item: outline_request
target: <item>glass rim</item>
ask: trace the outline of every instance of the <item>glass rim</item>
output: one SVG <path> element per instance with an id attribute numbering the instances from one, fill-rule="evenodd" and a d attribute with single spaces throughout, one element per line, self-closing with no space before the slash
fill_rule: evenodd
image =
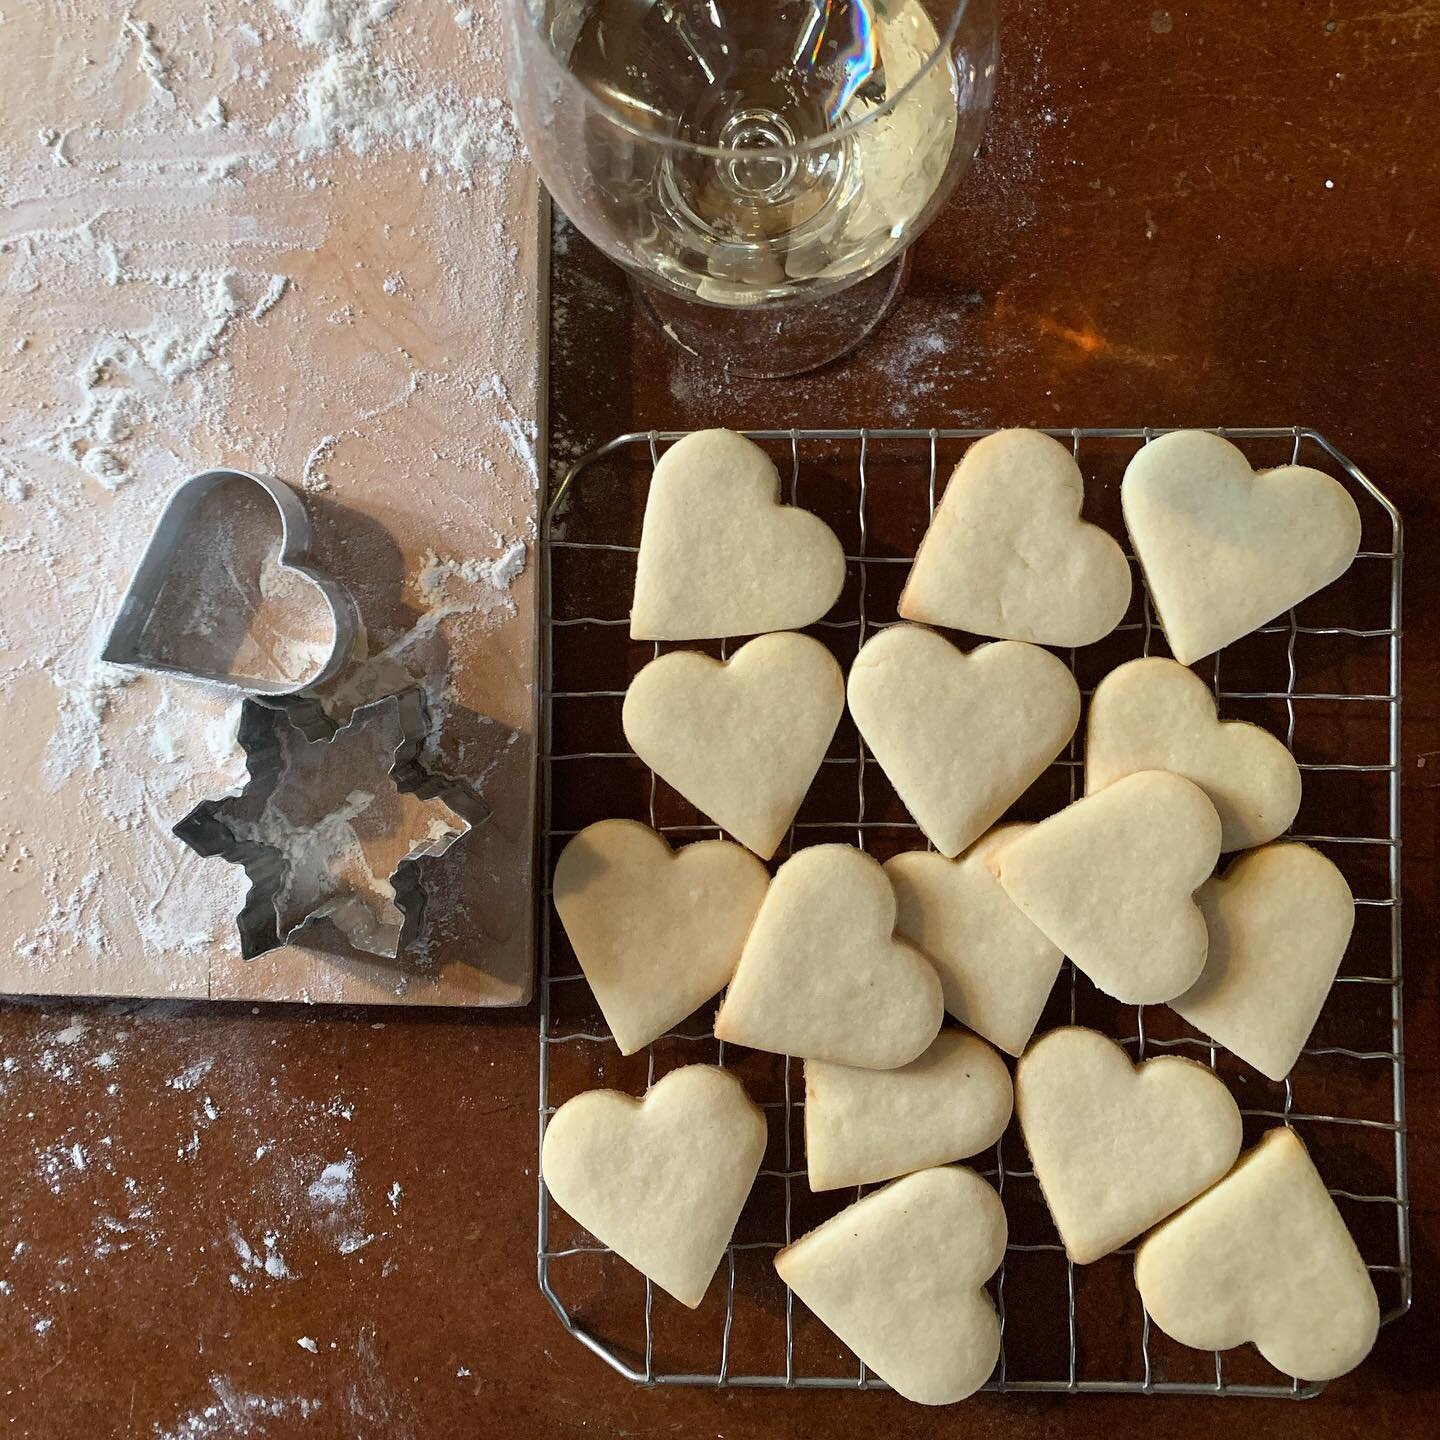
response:
<path id="1" fill-rule="evenodd" d="M 509 0 L 508 7 L 517 24 L 529 26 L 565 85 L 602 114 L 613 125 L 638 140 L 691 155 L 714 159 L 725 159 L 749 153 L 771 157 L 798 157 L 831 147 L 887 115 L 893 113 L 951 49 L 955 37 L 970 8 L 972 0 L 954 0 L 953 12 L 943 34 L 938 34 L 936 46 L 913 76 L 874 110 L 831 131 L 796 144 L 780 146 L 739 146 L 731 148 L 699 143 L 636 125 L 611 103 L 581 81 L 561 61 L 540 26 L 536 0 Z"/>

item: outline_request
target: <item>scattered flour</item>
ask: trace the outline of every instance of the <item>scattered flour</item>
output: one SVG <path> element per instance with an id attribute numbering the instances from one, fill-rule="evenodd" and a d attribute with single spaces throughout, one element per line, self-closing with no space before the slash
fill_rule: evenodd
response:
<path id="1" fill-rule="evenodd" d="M 447 167 L 465 182 L 498 177 L 518 153 L 519 143 L 507 105 L 501 99 L 464 94 L 454 85 L 423 92 L 391 59 L 374 55 L 374 23 L 391 15 L 394 3 L 357 3 L 353 0 L 278 0 L 303 44 L 325 50 L 322 60 L 303 78 L 297 93 L 295 117 L 271 128 L 281 134 L 286 123 L 301 158 L 342 147 L 362 156 L 395 146 Z"/>
<path id="2" fill-rule="evenodd" d="M 203 1057 L 166 1082 L 170 1088 L 183 1091 L 194 1090 L 210 1072 L 215 1063 L 214 1057 Z"/>
<path id="3" fill-rule="evenodd" d="M 216 1401 L 193 1410 L 163 1428 L 156 1428 L 154 1440 L 220 1440 L 236 1436 L 276 1434 L 267 1421 L 306 1420 L 322 1410 L 324 1402 L 320 1398 L 297 1397 L 268 1397 L 237 1389 L 221 1375 L 211 1375 L 208 1382 Z"/>
<path id="4" fill-rule="evenodd" d="M 387 61 L 374 62 L 362 49 L 334 51 L 303 81 L 298 98 L 299 115 L 291 134 L 301 156 L 343 147 L 363 156 L 390 145 L 426 155 L 468 181 L 479 171 L 490 174 L 516 156 L 518 142 L 503 102 L 474 100 L 466 103 L 434 93 L 416 96 L 403 76 Z"/>
<path id="5" fill-rule="evenodd" d="M 73 163 L 66 151 L 66 144 L 71 133 L 71 129 L 61 130 L 45 127 L 36 132 L 38 141 L 49 149 L 52 155 L 52 164 L 58 168 L 67 168 Z"/>
<path id="6" fill-rule="evenodd" d="M 312 493 L 320 493 L 330 488 L 330 483 L 321 470 L 321 466 L 327 461 L 342 437 L 333 433 L 320 438 L 311 449 L 304 462 L 301 473 L 301 483 L 306 490 Z"/>
<path id="7" fill-rule="evenodd" d="M 347 1154 L 344 1159 L 326 1164 L 320 1174 L 307 1188 L 307 1194 L 314 1205 L 333 1211 L 348 1207 L 354 1202 L 355 1158 L 353 1154 Z"/>
<path id="8" fill-rule="evenodd" d="M 500 407 L 502 429 L 517 459 L 529 472 L 533 488 L 539 489 L 539 477 L 537 464 L 536 427 L 534 420 L 521 415 L 515 405 L 503 378 L 497 372 L 489 377 L 490 394 Z"/>
<path id="9" fill-rule="evenodd" d="M 376 1235 L 365 1230 L 360 1213 L 355 1184 L 356 1157 L 348 1152 L 343 1160 L 326 1164 L 318 1177 L 311 1181 L 307 1188 L 307 1196 L 318 1211 L 321 1227 L 333 1242 L 337 1253 L 343 1256 L 362 1250 L 375 1241 Z"/>
<path id="10" fill-rule="evenodd" d="M 0 466 L 0 493 L 6 501 L 13 505 L 19 505 L 29 497 L 30 487 L 23 478 L 6 467 Z"/>
<path id="11" fill-rule="evenodd" d="M 282 274 L 273 274 L 264 292 L 256 302 L 251 311 L 251 319 L 257 322 L 265 316 L 282 298 L 289 284 L 289 278 Z"/>
<path id="12" fill-rule="evenodd" d="M 370 39 L 372 22 L 388 16 L 395 9 L 395 0 L 275 0 L 275 7 L 288 21 L 298 39 L 306 45 L 346 44 L 359 45 Z"/>
<path id="13" fill-rule="evenodd" d="M 513 583 L 525 569 L 527 552 L 524 541 L 515 541 L 496 559 L 441 560 L 433 551 L 427 552 L 412 583 L 422 600 L 431 610 L 457 604 L 452 583 L 456 578 L 471 586 L 480 586 L 485 593 L 476 600 L 477 605 L 485 605 L 490 598 L 497 604 L 514 606 L 506 595 Z"/>
<path id="14" fill-rule="evenodd" d="M 36 1161 L 36 1174 L 52 1195 L 60 1196 L 68 1182 L 87 1169 L 88 1161 L 84 1147 L 77 1143 L 67 1145 L 63 1141 L 40 1151 Z"/>
<path id="15" fill-rule="evenodd" d="M 135 19 L 132 13 L 127 12 L 122 23 L 124 31 L 134 39 L 139 67 L 157 93 L 174 105 L 175 98 L 170 79 L 170 62 L 160 51 L 154 41 L 152 27 L 148 21 Z"/>
<path id="16" fill-rule="evenodd" d="M 261 1274 L 272 1280 L 288 1280 L 296 1278 L 278 1247 L 279 1237 L 277 1232 L 264 1232 L 259 1251 L 249 1243 L 235 1221 L 230 1221 L 228 1229 L 229 1238 L 239 1263 L 239 1271 L 231 1274 L 229 1278 L 232 1287 L 246 1293 L 252 1288 L 254 1277 Z"/>
<path id="17" fill-rule="evenodd" d="M 216 359 L 225 336 L 243 312 L 270 308 L 263 300 L 285 277 L 246 275 L 231 267 L 199 270 L 131 267 L 103 234 L 98 218 L 72 232 L 41 234 L 48 243 L 33 262 L 38 285 L 58 281 L 64 264 L 102 263 L 105 283 L 142 294 L 150 315 L 146 324 L 93 337 L 68 379 L 76 400 L 55 419 L 37 415 L 29 429 L 18 428 L 11 443 L 76 468 L 106 489 L 115 490 L 154 466 L 156 434 L 180 422 L 183 408 L 193 403 L 193 387 L 180 385 Z"/>
<path id="18" fill-rule="evenodd" d="M 243 311 L 253 308 L 242 295 L 237 272 L 231 268 L 207 272 L 164 272 L 152 277 L 163 286 L 183 289 L 199 299 L 201 321 L 198 329 L 184 327 L 174 322 L 153 322 L 138 337 L 139 352 L 144 362 L 163 379 L 172 384 L 191 374 L 215 358 L 220 340 L 230 325 Z M 111 357 L 105 356 L 101 364 L 111 363 Z"/>
<path id="19" fill-rule="evenodd" d="M 283 1256 L 276 1247 L 277 1236 L 268 1232 L 263 1238 L 265 1249 L 263 1264 L 264 1271 L 271 1279 L 285 1279 L 294 1278 L 294 1273 L 289 1268 Z"/>

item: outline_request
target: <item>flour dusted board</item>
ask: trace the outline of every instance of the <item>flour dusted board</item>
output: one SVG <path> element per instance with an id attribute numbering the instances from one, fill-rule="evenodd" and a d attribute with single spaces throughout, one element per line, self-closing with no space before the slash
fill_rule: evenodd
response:
<path id="1" fill-rule="evenodd" d="M 325 0 L 211 11 L 158 0 L 134 18 L 99 5 L 7 7 L 0 51 L 0 160 L 8 187 L 0 234 L 0 695 L 10 732 L 0 765 L 0 990 L 18 992 L 463 1005 L 520 1004 L 530 993 L 538 268 L 538 195 L 504 107 L 499 0 L 463 9 Z M 371 653 L 334 696 L 335 714 L 408 680 L 424 683 L 440 716 L 442 765 L 482 783 L 494 817 L 430 869 L 429 948 L 398 963 L 293 946 L 242 962 L 232 922 L 246 890 L 240 869 L 192 855 L 168 831 L 198 800 L 223 794 L 243 779 L 233 704 L 190 684 L 110 669 L 95 657 L 163 500 L 186 474 L 220 463 L 267 471 L 302 486 L 316 531 L 316 559 L 355 591 Z"/>

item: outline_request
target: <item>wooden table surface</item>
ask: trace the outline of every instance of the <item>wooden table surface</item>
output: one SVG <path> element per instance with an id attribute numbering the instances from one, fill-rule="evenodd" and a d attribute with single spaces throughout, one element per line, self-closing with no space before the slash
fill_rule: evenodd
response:
<path id="1" fill-rule="evenodd" d="M 550 439 L 555 463 L 618 431 L 652 427 L 896 424 L 1311 424 L 1335 440 L 1399 503 L 1407 523 L 1404 866 L 1410 1147 L 1416 1275 L 1414 1312 L 1384 1331 L 1370 1361 L 1310 1403 L 979 1396 L 963 1409 L 929 1413 L 886 1395 L 643 1391 L 625 1383 L 565 1336 L 535 1287 L 535 1013 L 447 1014 L 52 1005 L 0 1010 L 1 1097 L 0 1410 L 14 1435 L 441 1437 L 879 1435 L 1049 1436 L 1138 1430 L 1158 1438 L 1213 1434 L 1224 1425 L 1271 1438 L 1434 1434 L 1437 1250 L 1440 1240 L 1440 1043 L 1437 1039 L 1435 781 L 1440 754 L 1440 636 L 1433 622 L 1437 529 L 1432 493 L 1440 433 L 1440 167 L 1433 122 L 1440 81 L 1440 7 L 1226 1 L 1190 10 L 1071 3 L 1007 6 L 1002 76 L 985 156 L 916 251 L 913 282 L 900 310 L 870 347 L 832 371 L 785 383 L 735 382 L 691 366 L 636 314 L 620 275 L 563 226 L 555 260 Z M 115 1163 L 79 1171 L 72 1146 Z"/>

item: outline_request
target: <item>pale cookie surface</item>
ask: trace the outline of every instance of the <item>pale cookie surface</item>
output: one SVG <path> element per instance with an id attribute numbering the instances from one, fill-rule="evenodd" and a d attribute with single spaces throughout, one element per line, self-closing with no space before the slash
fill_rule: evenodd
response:
<path id="1" fill-rule="evenodd" d="M 899 623 L 883 630 L 863 645 L 852 667 L 848 683 L 849 708 L 864 739 L 917 824 L 942 854 L 954 857 L 1004 813 L 1065 747 L 1078 725 L 1081 697 L 1072 673 L 1060 659 L 1039 647 L 1006 640 L 983 645 L 966 654 L 930 629 Z"/>
<path id="2" fill-rule="evenodd" d="M 1185 1020 L 1275 1081 L 1285 1079 L 1312 1031 L 1336 975 L 1353 928 L 1355 908 L 1350 888 L 1337 867 L 1318 851 L 1294 842 L 1273 844 L 1240 857 L 1222 876 L 1209 880 L 1196 896 L 1209 931 L 1209 951 L 1202 975 L 1190 989 L 1169 1003 Z"/>
<path id="3" fill-rule="evenodd" d="M 554 872 L 553 899 L 562 924 L 614 1038 L 624 1055 L 634 1053 L 695 1011 L 728 983 L 770 879 L 763 865 L 748 850 L 730 842 L 710 839 L 674 851 L 663 837 L 638 822 L 616 819 L 593 824 L 570 839 Z"/>
<path id="4" fill-rule="evenodd" d="M 1003 1260 L 1007 1231 L 1003 1206 L 992 1188 L 971 1170 L 946 1166 L 914 1173 L 862 1198 L 776 1255 L 775 1267 L 784 1283 L 871 1369 L 905 1398 L 924 1404 L 945 1404 L 965 1399 L 988 1380 L 1000 1352 L 1000 1324 L 983 1284 Z"/>
<path id="5" fill-rule="evenodd" d="M 1068 447 L 1036 430 L 1005 430 L 972 443 L 951 478 L 923 540 L 898 606 L 903 617 L 997 638 L 1068 647 L 1088 645 L 1112 631 L 1126 613 L 1131 592 L 1131 570 L 1121 547 L 1102 529 L 1079 519 L 1084 493 L 1083 477 Z"/>
<path id="6" fill-rule="evenodd" d="M 1361 536 L 1361 519 L 1355 502 L 1340 482 L 1318 470 L 1291 464 L 1257 474 L 1236 445 L 1204 431 L 1179 431 L 1158 438 L 1142 448 L 1129 463 L 1121 488 L 1123 515 L 1174 658 L 1188 665 L 1267 623 L 1345 573 L 1356 556 Z"/>
<path id="7" fill-rule="evenodd" d="M 1146 771 L 1128 777 L 1065 808 L 1001 849 L 992 862 L 1009 897 L 1104 992 L 1128 1004 L 1147 1004 L 1170 1000 L 1190 986 L 1201 972 L 1207 951 L 1207 925 L 1192 896 L 1212 872 L 1219 854 L 1221 826 L 1213 805 L 1192 782 L 1166 772 Z"/>
<path id="8" fill-rule="evenodd" d="M 690 650 L 667 653 L 648 663 L 631 682 L 623 704 L 622 723 L 627 741 L 642 760 L 709 818 L 763 858 L 772 856 L 801 805 L 844 710 L 844 678 L 839 666 L 824 645 L 804 635 L 784 633 L 752 639 L 724 662 Z"/>
<path id="9" fill-rule="evenodd" d="M 639 1100 L 612 1090 L 592 1090 L 567 1101 L 547 1123 L 542 1150 L 542 1176 L 555 1202 L 604 1244 L 686 1306 L 698 1306 L 723 1255 L 763 1158 L 767 1135 L 766 1119 L 735 1077 L 715 1066 L 689 1065 L 668 1073 Z"/>
<path id="10" fill-rule="evenodd" d="M 1070 1259 L 1087 1265 L 1118 1248 L 1174 1212 L 1227 1173 L 1238 1155 L 1242 1141 L 1241 1113 L 1225 1086 L 1207 1067 L 1184 1057 L 1165 1055 L 1133 1065 L 1123 1049 L 1105 1036 L 1079 1026 L 1048 1031 L 1026 1051 L 1015 1072 L 1016 1108 L 1033 1168 Z"/>
<path id="11" fill-rule="evenodd" d="M 1012 1112 L 1012 1085 L 1005 1063 L 984 1041 L 958 1030 L 945 1028 L 919 1058 L 894 1070 L 876 1071 L 812 1060 L 805 1061 L 805 1143 L 809 1185 L 815 1192 L 874 1182 L 971 1156 L 993 1145 L 1005 1130 Z"/>
<path id="12" fill-rule="evenodd" d="M 884 863 L 895 891 L 898 905 L 897 932 L 923 949 L 940 976 L 947 1012 L 1012 1056 L 1021 1054 L 1037 1024 L 1062 963 L 1062 952 L 1025 916 L 1004 891 L 990 865 L 1000 849 L 1032 828 L 1025 824 L 1009 824 L 988 832 L 956 860 L 926 851 L 905 852 Z"/>
<path id="13" fill-rule="evenodd" d="M 844 581 L 845 563 L 841 544 L 823 520 L 800 508 L 779 504 L 779 475 L 765 452 L 741 435 L 721 429 L 694 432 L 668 448 L 652 476 L 642 528 L 630 629 L 633 638 L 663 640 L 707 639 L 802 628 L 823 616 L 835 603 Z"/>
<path id="14" fill-rule="evenodd" d="M 1135 1279 L 1149 1315 L 1164 1333 L 1183 1344 L 1204 1350 L 1223 1350 L 1250 1341 L 1267 1360 L 1285 1374 L 1313 1381 L 1330 1380 L 1356 1367 L 1371 1350 L 1378 1330 L 1379 1308 L 1375 1289 L 1360 1253 L 1322 1179 L 1295 1132 L 1283 1127 L 1271 1130 L 1223 1181 L 1148 1238 L 1137 1251 Z"/>
<path id="15" fill-rule="evenodd" d="M 822 845 L 801 850 L 780 867 L 765 897 L 716 1020 L 713 1033 L 719 1039 L 771 1052 L 875 1069 L 895 1068 L 917 1058 L 935 1038 L 944 1016 L 940 982 L 928 960 L 911 944 L 893 936 L 896 910 L 893 889 L 878 861 L 845 845 Z"/>
<path id="16" fill-rule="evenodd" d="M 1087 794 L 1095 792 L 1128 775 L 1145 770 L 1167 770 L 1191 780 L 1205 791 L 1221 818 L 1223 851 L 1260 846 L 1284 832 L 1293 821 L 1301 800 L 1301 776 L 1292 754 L 1279 739 L 1257 725 L 1239 721 L 1220 722 L 1211 689 L 1195 672 L 1171 660 L 1152 656 L 1122 664 L 1103 678 L 1092 696 L 1087 723 L 1085 780 Z"/>

